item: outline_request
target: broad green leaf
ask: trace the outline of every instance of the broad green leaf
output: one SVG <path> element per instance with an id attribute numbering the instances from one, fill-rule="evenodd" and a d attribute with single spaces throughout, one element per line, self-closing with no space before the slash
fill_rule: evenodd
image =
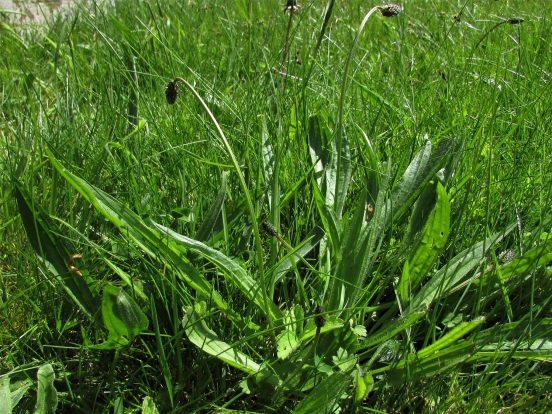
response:
<path id="1" fill-rule="evenodd" d="M 368 374 L 358 373 L 355 383 L 354 399 L 354 403 L 357 405 L 361 404 L 371 390 L 374 384 L 374 380 L 372 375 Z"/>
<path id="2" fill-rule="evenodd" d="M 131 296 L 128 295 L 122 288 L 118 288 L 111 285 L 106 285 L 103 292 L 102 309 L 102 314 L 105 325 L 109 331 L 108 342 L 91 348 L 104 349 L 121 348 L 130 342 L 148 326 L 148 322 L 147 318 Z"/>
<path id="3" fill-rule="evenodd" d="M 336 268 L 335 275 L 330 282 L 328 290 L 330 295 L 328 303 L 326 307 L 328 311 L 337 310 L 341 310 L 352 304 L 357 295 L 355 291 L 364 287 L 359 284 L 363 273 L 366 255 L 366 233 L 362 231 L 366 225 L 364 218 L 366 194 L 363 192 L 359 195 L 354 216 L 350 221 L 342 239 L 342 245 L 339 252 L 337 270 Z"/>
<path id="4" fill-rule="evenodd" d="M 299 339 L 295 333 L 286 329 L 277 337 L 277 354 L 279 359 L 285 359 L 289 357 L 289 355 L 299 347 L 300 343 Z"/>
<path id="5" fill-rule="evenodd" d="M 407 269 L 408 273 L 404 272 L 398 283 L 397 290 L 402 303 L 406 305 L 411 291 L 415 290 L 426 276 L 437 258 L 444 249 L 450 230 L 450 205 L 446 191 L 439 181 L 437 184 L 437 202 L 435 208 L 429 216 L 421 241 L 405 265 L 405 270 Z"/>
<path id="6" fill-rule="evenodd" d="M 339 372 L 336 372 L 327 377 L 312 390 L 306 398 L 301 401 L 293 411 L 294 414 L 327 413 L 332 413 L 335 405 L 351 383 L 352 379 L 351 375 Z"/>
<path id="7" fill-rule="evenodd" d="M 0 384 L 0 414 L 12 414 L 12 405 L 10 387 L 10 377 L 6 375 L 1 379 Z"/>
<path id="8" fill-rule="evenodd" d="M 260 380 L 265 380 L 274 386 L 278 386 L 279 382 L 277 378 L 248 356 L 236 350 L 231 346 L 219 339 L 216 333 L 209 328 L 203 318 L 207 306 L 202 302 L 193 307 L 189 307 L 184 315 L 182 323 L 186 334 L 192 343 L 207 353 L 240 370 L 250 375 L 256 376 Z"/>
<path id="9" fill-rule="evenodd" d="M 38 257 L 42 260 L 45 266 L 54 276 L 57 281 L 84 313 L 87 317 L 101 324 L 99 318 L 100 300 L 90 287 L 94 282 L 85 275 L 80 275 L 69 269 L 69 261 L 72 256 L 77 253 L 76 249 L 68 239 L 61 236 L 58 228 L 47 213 L 20 184 L 16 182 L 14 190 L 22 220 L 30 243 Z"/>
<path id="10" fill-rule="evenodd" d="M 151 221 L 153 227 L 159 230 L 160 232 L 186 248 L 199 254 L 214 264 L 223 271 L 228 280 L 235 284 L 246 296 L 253 303 L 267 315 L 271 313 L 273 320 L 282 319 L 283 315 L 276 305 L 272 302 L 268 302 L 269 309 L 265 309 L 265 303 L 262 297 L 259 293 L 260 285 L 259 281 L 254 281 L 245 270 L 236 262 L 215 249 L 209 247 L 198 241 L 179 234 L 166 227 Z"/>
<path id="11" fill-rule="evenodd" d="M 222 177 L 221 186 L 217 195 L 211 207 L 205 216 L 201 226 L 197 231 L 195 236 L 196 240 L 203 241 L 208 240 L 219 216 L 222 206 L 225 201 L 227 196 L 226 191 L 227 180 L 228 172 L 223 172 Z"/>
<path id="12" fill-rule="evenodd" d="M 40 367 L 37 373 L 38 385 L 37 402 L 35 408 L 35 414 L 52 414 L 56 411 L 58 403 L 57 392 L 53 384 L 55 378 L 55 374 L 51 364 L 45 364 Z"/>
<path id="13" fill-rule="evenodd" d="M 146 396 L 143 401 L 142 408 L 142 414 L 159 414 L 159 412 L 153 400 L 150 396 Z"/>

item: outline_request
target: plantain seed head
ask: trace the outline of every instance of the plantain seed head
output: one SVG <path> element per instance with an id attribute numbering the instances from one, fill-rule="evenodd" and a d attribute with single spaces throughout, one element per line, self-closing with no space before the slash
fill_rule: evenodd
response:
<path id="1" fill-rule="evenodd" d="M 390 3 L 379 6 L 379 9 L 381 13 L 384 17 L 393 17 L 398 15 L 402 10 L 401 6 L 398 5 L 393 3 Z"/>
<path id="2" fill-rule="evenodd" d="M 173 105 L 176 101 L 178 96 L 178 93 L 179 89 L 177 83 L 173 82 L 169 82 L 166 86 L 165 89 L 165 93 L 166 99 L 169 105 Z"/>

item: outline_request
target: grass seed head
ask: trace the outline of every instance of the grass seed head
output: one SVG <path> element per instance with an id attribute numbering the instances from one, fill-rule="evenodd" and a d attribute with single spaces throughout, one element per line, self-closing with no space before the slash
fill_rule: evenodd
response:
<path id="1" fill-rule="evenodd" d="M 402 10 L 401 6 L 398 5 L 393 3 L 389 3 L 378 7 L 381 13 L 384 17 L 393 17 L 398 15 Z"/>
<path id="2" fill-rule="evenodd" d="M 165 93 L 166 99 L 169 105 L 173 105 L 176 101 L 178 96 L 178 93 L 179 89 L 177 83 L 173 82 L 169 82 L 166 86 L 165 89 Z"/>

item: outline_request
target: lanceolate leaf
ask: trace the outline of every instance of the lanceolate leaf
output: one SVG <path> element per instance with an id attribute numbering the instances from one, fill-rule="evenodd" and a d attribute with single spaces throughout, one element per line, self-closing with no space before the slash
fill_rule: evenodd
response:
<path id="1" fill-rule="evenodd" d="M 141 218 L 124 205 L 109 195 L 66 170 L 48 149 L 45 150 L 52 164 L 68 182 L 77 191 L 100 213 L 122 231 L 125 235 L 129 237 L 142 249 L 154 258 L 167 257 L 169 261 L 168 265 L 173 265 L 176 272 L 186 283 L 199 293 L 211 299 L 230 319 L 244 327 L 245 325 L 240 315 L 233 311 L 205 278 L 188 260 L 177 245 L 171 242 L 167 243 L 166 236 L 147 226 Z"/>
<path id="2" fill-rule="evenodd" d="M 408 268 L 408 277 L 405 277 L 406 273 L 400 279 L 397 288 L 401 301 L 405 304 L 408 302 L 409 292 L 414 290 L 418 287 L 433 265 L 435 261 L 444 249 L 449 234 L 450 220 L 450 205 L 446 191 L 439 181 L 437 184 L 437 203 L 430 215 L 421 240 L 419 245 L 412 255 L 407 264 Z"/>
<path id="3" fill-rule="evenodd" d="M 205 216 L 202 224 L 195 236 L 196 239 L 200 241 L 204 241 L 209 239 L 211 231 L 212 231 L 215 225 L 221 210 L 223 204 L 226 199 L 226 188 L 228 172 L 223 172 L 222 176 L 221 185 L 218 194 L 211 207 Z"/>
<path id="4" fill-rule="evenodd" d="M 494 235 L 483 241 L 476 244 L 460 253 L 438 271 L 433 276 L 421 289 L 419 293 L 413 298 L 410 304 L 410 310 L 416 309 L 423 305 L 429 306 L 435 300 L 439 297 L 445 295 L 450 291 L 476 266 L 481 263 L 487 251 L 493 246 L 504 238 L 516 226 L 512 223 L 504 232 Z"/>
<path id="5" fill-rule="evenodd" d="M 246 296 L 253 303 L 266 314 L 272 314 L 273 320 L 277 320 L 283 317 L 281 312 L 273 302 L 269 302 L 269 309 L 265 309 L 264 301 L 259 293 L 260 285 L 258 281 L 254 281 L 245 270 L 238 263 L 216 250 L 209 247 L 198 241 L 179 234 L 164 226 L 152 222 L 153 227 L 158 229 L 163 234 L 169 237 L 179 244 L 189 249 L 198 253 L 221 269 L 227 278 L 239 288 Z"/>
<path id="6" fill-rule="evenodd" d="M 12 407 L 10 387 L 10 377 L 6 375 L 0 381 L 0 414 L 12 414 Z"/>
<path id="7" fill-rule="evenodd" d="M 274 386 L 278 386 L 279 382 L 277 378 L 248 356 L 236 350 L 228 344 L 220 340 L 215 332 L 210 329 L 203 318 L 205 314 L 206 306 L 203 301 L 193 307 L 189 307 L 184 316 L 182 323 L 186 333 L 191 342 L 207 353 L 248 374 L 256 376 L 260 380 L 265 380 Z"/>
<path id="8" fill-rule="evenodd" d="M 82 276 L 69 269 L 69 260 L 77 251 L 67 238 L 62 237 L 59 233 L 59 229 L 53 222 L 47 213 L 20 184 L 16 182 L 14 190 L 22 220 L 31 245 L 37 255 L 59 283 L 84 313 L 91 319 L 101 324 L 99 317 L 100 300 L 90 288 L 93 281 L 86 276 Z"/>

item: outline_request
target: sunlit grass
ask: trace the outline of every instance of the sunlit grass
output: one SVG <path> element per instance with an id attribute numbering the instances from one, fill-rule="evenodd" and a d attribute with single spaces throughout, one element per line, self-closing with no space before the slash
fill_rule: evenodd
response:
<path id="1" fill-rule="evenodd" d="M 35 28 L 0 21 L 1 64 L 0 138 L 1 142 L 0 279 L 0 387 L 26 390 L 14 410 L 33 410 L 37 401 L 37 369 L 52 364 L 60 412 L 106 412 L 155 406 L 162 412 L 214 411 L 218 408 L 264 412 L 314 409 L 313 397 L 343 390 L 325 409 L 398 411 L 495 412 L 500 409 L 541 412 L 550 407 L 550 298 L 552 145 L 550 139 L 551 16 L 547 2 L 406 2 L 398 16 L 387 18 L 376 12 L 358 29 L 372 5 L 361 2 L 305 2 L 291 14 L 277 1 L 119 2 L 111 5 L 88 2 Z M 86 312 L 118 295 L 110 287 L 124 288 L 115 303 L 129 301 L 136 328 L 143 312 L 148 328 L 116 334 L 101 310 L 91 318 Z M 42 227 L 60 254 L 58 264 L 69 273 L 60 278 L 34 254 L 50 242 L 28 229 Z M 437 277 L 473 257 L 473 265 L 450 286 L 436 284 Z M 187 83 L 172 106 L 166 102 L 165 86 L 179 76 Z M 204 344 L 209 331 L 234 354 L 251 360 L 229 363 L 224 350 Z M 71 278 L 84 280 L 93 300 L 86 302 L 68 286 Z M 313 312 L 322 305 L 327 326 L 317 330 Z M 283 338 L 298 347 L 279 359 Z M 262 233 L 263 222 L 274 224 L 278 238 Z M 427 361 L 441 351 L 439 370 Z M 262 382 L 252 366 L 266 369 Z M 354 402 L 363 383 L 368 394 Z M 514 251 L 506 261 L 501 253 Z"/>

